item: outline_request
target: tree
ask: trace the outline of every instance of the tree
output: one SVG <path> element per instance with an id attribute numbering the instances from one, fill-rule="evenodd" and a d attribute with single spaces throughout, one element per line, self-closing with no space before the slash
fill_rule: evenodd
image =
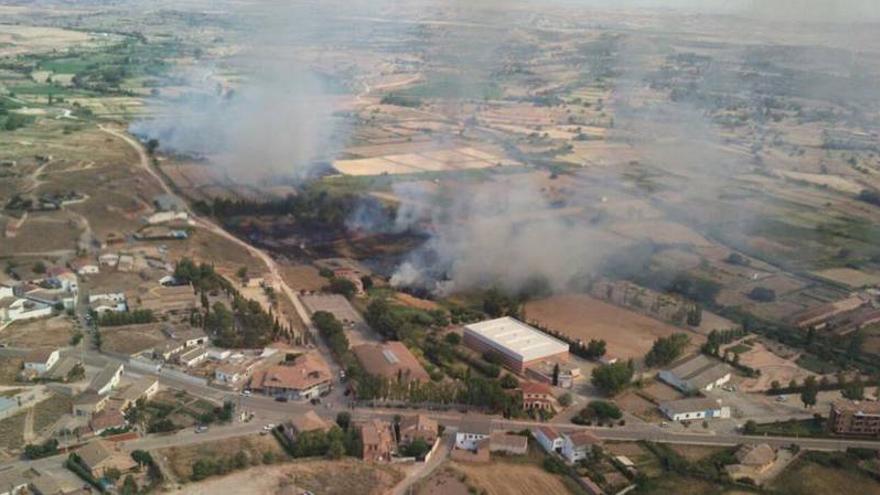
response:
<path id="1" fill-rule="evenodd" d="M 148 466 L 152 464 L 153 460 L 150 453 L 146 451 L 142 450 L 134 450 L 131 454 L 132 459 L 141 467 Z"/>
<path id="2" fill-rule="evenodd" d="M 453 332 L 446 334 L 444 338 L 445 342 L 449 344 L 454 346 L 460 344 L 461 340 L 461 336 L 456 333 Z"/>
<path id="3" fill-rule="evenodd" d="M 112 481 L 118 480 L 122 475 L 121 471 L 117 468 L 111 466 L 104 470 L 104 477 Z"/>
<path id="4" fill-rule="evenodd" d="M 777 380 L 773 380 L 770 385 L 770 390 L 772 393 L 776 393 L 780 390 L 781 386 L 780 382 Z"/>
<path id="5" fill-rule="evenodd" d="M 841 391 L 844 398 L 851 400 L 864 400 L 864 385 L 859 374 L 856 374 L 853 380 L 845 385 Z"/>
<path id="6" fill-rule="evenodd" d="M 361 277 L 361 282 L 363 287 L 365 291 L 370 289 L 374 286 L 374 282 L 371 276 L 367 275 L 365 275 Z"/>
<path id="7" fill-rule="evenodd" d="M 606 342 L 603 340 L 599 340 L 591 339 L 588 344 L 586 348 L 586 354 L 588 358 L 593 359 L 598 359 L 605 355 L 606 351 Z"/>
<path id="8" fill-rule="evenodd" d="M 687 319 L 687 324 L 692 327 L 697 327 L 701 325 L 702 319 L 702 309 L 700 305 L 696 305 L 688 312 Z"/>
<path id="9" fill-rule="evenodd" d="M 748 297 L 754 301 L 763 302 L 772 302 L 776 300 L 776 295 L 775 290 L 764 287 L 758 286 L 760 287 L 755 287 L 748 293 Z"/>
<path id="10" fill-rule="evenodd" d="M 512 375 L 508 373 L 503 376 L 500 381 L 501 387 L 505 389 L 516 389 L 519 385 L 519 381 Z"/>
<path id="11" fill-rule="evenodd" d="M 129 473 L 124 479 L 123 485 L 120 491 L 120 495 L 136 495 L 138 491 L 138 486 L 133 476 Z"/>
<path id="12" fill-rule="evenodd" d="M 810 375 L 805 379 L 801 395 L 801 400 L 806 408 L 811 408 L 817 403 L 818 385 L 815 376 Z"/>
<path id="13" fill-rule="evenodd" d="M 336 421 L 337 425 L 344 430 L 348 430 L 351 423 L 351 417 L 350 413 L 344 411 L 337 414 Z"/>
<path id="14" fill-rule="evenodd" d="M 42 261 L 39 261 L 35 262 L 32 268 L 33 272 L 37 274 L 45 274 L 47 270 L 47 268 L 44 262 Z"/>
<path id="15" fill-rule="evenodd" d="M 559 384 L 560 367 L 559 363 L 555 363 L 553 368 L 552 377 L 552 385 L 554 386 L 558 386 Z"/>
<path id="16" fill-rule="evenodd" d="M 343 443 L 340 438 L 335 438 L 337 439 L 332 440 L 328 448 L 327 453 L 327 457 L 331 459 L 339 459 L 344 456 L 346 451 Z"/>
<path id="17" fill-rule="evenodd" d="M 658 338 L 654 343 L 651 349 L 645 356 L 645 364 L 650 367 L 667 365 L 679 357 L 690 342 L 690 337 L 683 333 L 678 333 L 665 337 Z"/>
<path id="18" fill-rule="evenodd" d="M 752 435 L 756 433 L 757 431 L 757 423 L 753 420 L 747 420 L 743 427 L 743 432 L 748 435 Z"/>
<path id="19" fill-rule="evenodd" d="M 158 148 L 160 143 L 158 139 L 152 138 L 147 141 L 145 146 L 146 150 L 149 155 L 153 155 Z"/>
<path id="20" fill-rule="evenodd" d="M 405 446 L 402 450 L 402 453 L 407 456 L 418 458 L 422 458 L 430 451 L 431 447 L 426 441 L 420 438 L 415 438 L 410 444 Z"/>
<path id="21" fill-rule="evenodd" d="M 352 298 L 357 292 L 357 286 L 350 280 L 343 277 L 334 277 L 330 279 L 329 288 L 331 292 L 345 296 L 347 298 Z"/>
<path id="22" fill-rule="evenodd" d="M 563 407 L 567 407 L 571 405 L 573 401 L 572 396 L 570 393 L 563 393 L 558 399 L 559 404 Z"/>
<path id="23" fill-rule="evenodd" d="M 591 380 L 592 384 L 607 395 L 614 395 L 621 391 L 629 385 L 634 373 L 634 369 L 632 361 L 625 362 L 619 361 L 612 364 L 601 365 L 593 370 Z"/>
<path id="24" fill-rule="evenodd" d="M 237 273 L 237 277 L 241 280 L 243 281 L 247 280 L 248 276 L 248 270 L 247 266 L 243 266 L 238 269 Z"/>

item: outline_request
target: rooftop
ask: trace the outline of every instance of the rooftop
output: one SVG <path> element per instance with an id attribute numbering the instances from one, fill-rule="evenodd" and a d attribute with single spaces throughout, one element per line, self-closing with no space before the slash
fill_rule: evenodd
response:
<path id="1" fill-rule="evenodd" d="M 53 353 L 58 351 L 55 349 L 36 349 L 29 352 L 25 357 L 24 362 L 29 363 L 40 363 L 45 364 Z"/>
<path id="2" fill-rule="evenodd" d="M 321 418 L 312 409 L 303 414 L 294 416 L 290 421 L 290 424 L 297 433 L 319 430 L 328 430 L 333 426 L 332 423 Z"/>
<path id="3" fill-rule="evenodd" d="M 479 338 L 491 344 L 505 354 L 525 362 L 569 351 L 569 345 L 511 317 L 505 317 L 472 324 L 465 326 L 465 331 L 470 332 Z"/>
<path id="4" fill-rule="evenodd" d="M 601 440 L 597 436 L 587 431 L 579 431 L 574 433 L 566 435 L 575 447 L 583 447 L 592 445 L 601 444 Z"/>
<path id="5" fill-rule="evenodd" d="M 145 376 L 132 384 L 118 395 L 124 399 L 131 401 L 135 401 L 142 397 L 147 391 L 157 383 L 157 379 L 149 376 Z"/>
<path id="6" fill-rule="evenodd" d="M 667 371 L 681 380 L 688 382 L 693 388 L 701 388 L 708 384 L 714 382 L 732 371 L 729 366 L 719 361 L 700 354 L 685 361 Z"/>
<path id="7" fill-rule="evenodd" d="M 354 347 L 352 351 L 368 373 L 395 380 L 400 376 L 414 380 L 426 382 L 431 378 L 415 357 L 404 344 L 398 341 L 393 341 L 382 344 L 365 344 Z"/>
<path id="8" fill-rule="evenodd" d="M 492 427 L 491 419 L 465 416 L 461 420 L 458 430 L 458 432 L 463 433 L 478 434 L 487 435 L 491 434 L 493 428 Z"/>
<path id="9" fill-rule="evenodd" d="M 310 352 L 297 357 L 293 364 L 288 366 L 280 365 L 273 366 L 266 369 L 255 372 L 251 381 L 252 387 L 257 389 L 270 388 L 277 388 L 295 390 L 304 390 L 331 380 L 331 372 L 326 362 L 314 352 Z"/>
<path id="10" fill-rule="evenodd" d="M 554 428 L 550 426 L 539 426 L 536 430 L 541 432 L 544 436 L 551 440 L 557 439 L 561 436 L 558 431 Z"/>
<path id="11" fill-rule="evenodd" d="M 93 379 L 88 388 L 96 391 L 102 388 L 111 381 L 122 366 L 121 364 L 111 364 L 106 365 Z"/>
<path id="12" fill-rule="evenodd" d="M 509 434 L 502 432 L 492 433 L 490 442 L 493 447 L 503 446 L 508 448 L 517 449 L 526 449 L 528 444 L 528 437 L 514 434 Z"/>
<path id="13" fill-rule="evenodd" d="M 661 408 L 675 414 L 699 411 L 715 410 L 721 407 L 720 401 L 713 399 L 698 397 L 694 398 L 688 398 L 664 402 L 660 404 Z"/>
<path id="14" fill-rule="evenodd" d="M 874 401 L 860 401 L 840 400 L 834 402 L 832 406 L 837 412 L 847 412 L 862 416 L 869 415 L 880 415 L 880 402 Z"/>
<path id="15" fill-rule="evenodd" d="M 438 430 L 438 422 L 422 414 L 410 416 L 402 417 L 399 427 L 401 433 L 408 431 L 433 431 L 435 434 Z"/>
<path id="16" fill-rule="evenodd" d="M 75 453 L 91 468 L 94 468 L 114 455 L 113 453 L 103 440 L 95 440 L 78 449 Z"/>

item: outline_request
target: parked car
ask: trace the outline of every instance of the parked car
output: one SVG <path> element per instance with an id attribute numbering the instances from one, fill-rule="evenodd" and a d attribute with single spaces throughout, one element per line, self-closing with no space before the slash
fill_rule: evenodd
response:
<path id="1" fill-rule="evenodd" d="M 208 426 L 202 425 L 197 425 L 195 429 L 195 433 L 197 434 L 201 433 L 209 431 L 208 430 Z"/>
<path id="2" fill-rule="evenodd" d="M 284 396 L 276 396 L 275 399 L 275 401 L 280 402 L 288 402 L 288 397 Z"/>

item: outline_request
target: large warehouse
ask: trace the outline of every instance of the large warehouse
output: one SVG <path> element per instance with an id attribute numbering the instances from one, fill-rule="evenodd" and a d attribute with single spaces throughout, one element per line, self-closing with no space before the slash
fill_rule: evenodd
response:
<path id="1" fill-rule="evenodd" d="M 544 360 L 551 359 L 567 361 L 569 353 L 569 345 L 534 328 L 513 318 L 504 317 L 468 325 L 464 327 L 463 342 L 469 347 L 481 353 L 493 351 L 500 355 L 504 365 L 517 373 L 521 373 L 532 364 L 538 363 Z"/>

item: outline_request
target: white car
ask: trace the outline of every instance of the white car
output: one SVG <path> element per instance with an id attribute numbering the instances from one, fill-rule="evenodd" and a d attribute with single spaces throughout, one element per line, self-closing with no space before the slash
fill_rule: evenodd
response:
<path id="1" fill-rule="evenodd" d="M 252 390 L 247 389 L 243 390 L 241 394 L 244 396 L 251 396 L 252 392 L 250 391 Z"/>

